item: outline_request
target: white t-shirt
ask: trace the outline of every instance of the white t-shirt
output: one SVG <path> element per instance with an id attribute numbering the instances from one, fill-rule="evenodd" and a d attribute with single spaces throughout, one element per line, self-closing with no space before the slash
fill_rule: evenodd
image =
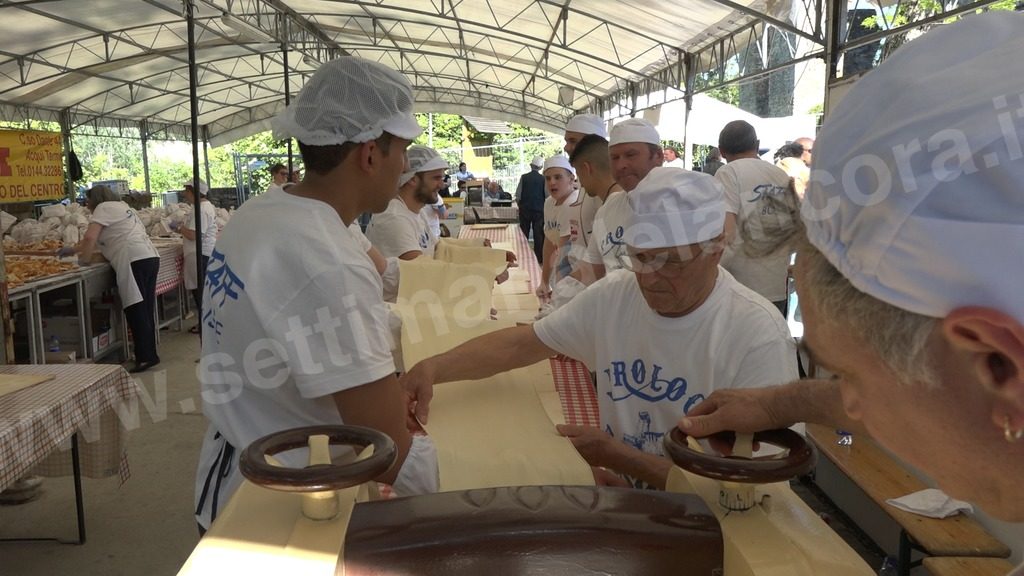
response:
<path id="1" fill-rule="evenodd" d="M 411 251 L 420 251 L 429 258 L 433 258 L 437 239 L 432 235 L 426 222 L 418 212 L 409 209 L 401 198 L 394 198 L 385 212 L 374 214 L 366 231 L 366 236 L 385 258 L 396 257 Z"/>
<path id="2" fill-rule="evenodd" d="M 620 190 L 610 194 L 595 215 L 591 240 L 584 257 L 584 261 L 593 264 L 604 264 L 607 273 L 622 268 L 620 255 L 625 253 L 625 246 L 624 234 L 630 214 L 630 209 L 625 192 Z"/>
<path id="3" fill-rule="evenodd" d="M 643 297 L 634 274 L 622 269 L 610 274 L 534 325 L 535 334 L 550 348 L 586 363 L 597 375 L 597 395 L 602 429 L 621 441 L 647 453 L 662 456 L 662 437 L 686 413 L 714 390 L 779 385 L 797 380 L 796 349 L 786 323 L 772 304 L 740 284 L 725 270 L 719 267 L 719 277 L 710 296 L 696 311 L 679 318 L 663 317 L 650 309 Z"/>
<path id="4" fill-rule="evenodd" d="M 200 212 L 202 231 L 202 255 L 209 256 L 212 254 L 216 241 L 218 233 L 218 228 L 216 222 L 216 210 L 210 201 L 200 202 Z M 194 255 L 196 250 L 196 241 L 185 240 L 183 243 L 183 249 L 185 253 Z M 194 230 L 195 222 L 193 212 L 190 211 L 183 226 L 187 229 Z"/>
<path id="5" fill-rule="evenodd" d="M 437 202 L 432 205 L 425 205 L 421 210 L 420 214 L 428 226 L 435 240 L 441 237 L 441 223 L 438 208 L 445 206 L 444 199 L 439 196 Z"/>
<path id="6" fill-rule="evenodd" d="M 774 303 L 787 298 L 787 280 L 789 255 L 786 251 L 764 258 L 752 259 L 743 254 L 739 232 L 745 221 L 752 220 L 756 232 L 758 219 L 762 216 L 773 218 L 773 214 L 765 214 L 772 209 L 762 200 L 770 196 L 785 194 L 789 184 L 789 177 L 783 170 L 768 162 L 759 159 L 746 158 L 731 161 L 716 172 L 715 177 L 723 186 L 725 193 L 726 209 L 737 216 L 735 240 L 723 256 L 722 265 L 734 275 L 737 280 Z"/>
<path id="7" fill-rule="evenodd" d="M 263 194 L 244 203 L 223 230 L 209 264 L 204 293 L 202 325 L 202 359 L 199 369 L 204 413 L 210 422 L 197 467 L 196 500 L 198 506 L 210 470 L 218 467 L 224 439 L 236 450 L 227 465 L 216 505 L 221 508 L 242 481 L 237 468 L 237 453 L 265 434 L 302 426 L 343 423 L 331 394 L 373 382 L 393 373 L 387 307 L 382 300 L 382 280 L 369 257 L 334 211 L 319 201 L 297 197 L 282 191 Z M 303 451 L 278 455 L 287 466 L 304 466 L 308 461 Z M 198 520 L 209 525 L 212 484 Z"/>
<path id="8" fill-rule="evenodd" d="M 575 268 L 575 262 L 583 259 L 591 240 L 594 226 L 595 217 L 602 204 L 601 199 L 587 194 L 583 188 L 579 192 L 579 199 L 568 210 L 569 218 L 571 250 L 570 255 L 570 260 Z"/>
<path id="9" fill-rule="evenodd" d="M 360 248 L 364 253 L 369 251 L 372 246 L 372 244 L 363 232 L 361 227 L 358 221 L 353 221 L 348 228 Z"/>
<path id="10" fill-rule="evenodd" d="M 159 256 L 135 210 L 122 201 L 109 201 L 99 204 L 93 211 L 90 221 L 103 225 L 96 243 L 102 254 L 109 262 L 116 263 L 123 261 L 130 263 L 138 260 Z"/>
<path id="11" fill-rule="evenodd" d="M 573 191 L 560 205 L 556 203 L 555 198 L 549 195 L 545 200 L 544 207 L 544 230 L 545 238 L 551 241 L 554 245 L 559 246 L 562 238 L 571 235 L 570 224 L 571 206 L 576 200 L 579 191 Z"/>

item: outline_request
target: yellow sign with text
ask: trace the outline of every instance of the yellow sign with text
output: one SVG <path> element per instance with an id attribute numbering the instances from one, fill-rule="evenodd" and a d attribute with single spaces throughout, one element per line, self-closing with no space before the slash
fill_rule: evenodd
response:
<path id="1" fill-rule="evenodd" d="M 62 138 L 60 133 L 33 131 L 18 131 L 0 130 L 0 203 L 23 202 L 59 199 L 65 195 L 64 180 L 64 158 Z"/>

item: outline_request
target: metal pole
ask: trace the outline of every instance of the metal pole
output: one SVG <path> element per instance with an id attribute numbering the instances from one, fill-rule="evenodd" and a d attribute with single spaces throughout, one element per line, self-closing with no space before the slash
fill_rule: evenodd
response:
<path id="1" fill-rule="evenodd" d="M 842 54 L 842 37 L 845 26 L 847 3 L 843 0 L 828 0 L 826 16 L 826 39 L 825 62 L 827 73 L 826 78 L 824 104 L 825 118 L 830 114 L 832 105 L 831 90 L 837 79 L 838 71 L 838 62 Z"/>
<path id="2" fill-rule="evenodd" d="M 186 13 L 187 17 L 189 77 L 191 120 L 192 154 L 193 166 L 193 191 L 194 203 L 193 210 L 195 222 L 194 233 L 195 231 L 197 282 L 204 282 L 204 275 L 201 250 L 203 232 L 201 214 L 200 176 L 199 153 L 198 97 L 197 92 L 197 73 L 195 47 L 195 9 L 194 0 L 185 0 Z M 197 321 L 202 322 L 202 305 L 200 301 L 196 311 Z"/>
<path id="3" fill-rule="evenodd" d="M 65 159 L 70 167 L 70 153 L 71 149 L 70 126 L 70 115 L 69 110 L 65 109 L 60 112 L 60 126 Z M 65 189 L 66 195 L 71 201 L 75 201 L 76 196 L 74 184 L 70 177 L 69 173 L 65 171 Z"/>
<path id="4" fill-rule="evenodd" d="M 684 158 L 685 168 L 688 170 L 692 169 L 694 160 L 693 147 L 688 136 L 688 123 L 692 107 L 693 99 L 693 90 L 695 82 L 694 73 L 693 56 L 689 53 L 685 53 L 683 60 L 684 84 L 684 88 L 685 92 L 684 99 L 685 104 L 683 141 L 684 149 Z"/>
<path id="5" fill-rule="evenodd" d="M 148 194 L 152 194 L 148 155 L 148 124 L 146 120 L 142 120 L 140 123 L 140 137 L 142 153 L 142 159 L 145 184 L 145 189 Z"/>
<path id="6" fill-rule="evenodd" d="M 434 133 L 433 124 L 433 114 L 428 112 L 428 147 L 433 147 L 433 131 Z"/>
<path id="7" fill-rule="evenodd" d="M 290 77 L 287 38 L 288 40 L 288 20 L 284 19 L 282 23 L 283 35 L 285 39 L 282 45 L 284 76 L 284 90 L 285 102 L 286 108 L 290 103 Z M 288 178 L 290 181 L 293 170 L 293 146 L 292 139 L 288 137 L 287 142 L 288 170 Z"/>
<path id="8" fill-rule="evenodd" d="M 212 181 L 210 167 L 209 155 L 208 134 L 205 126 L 204 128 L 203 147 L 203 153 L 205 168 L 206 183 L 212 188 Z"/>

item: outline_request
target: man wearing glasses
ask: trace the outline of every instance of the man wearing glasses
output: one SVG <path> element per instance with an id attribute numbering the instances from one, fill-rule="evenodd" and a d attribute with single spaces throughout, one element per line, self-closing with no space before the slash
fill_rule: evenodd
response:
<path id="1" fill-rule="evenodd" d="M 709 175 L 666 167 L 654 168 L 629 195 L 622 269 L 613 272 L 537 323 L 493 332 L 415 365 L 401 381 L 417 403 L 416 415 L 425 422 L 434 383 L 484 378 L 562 354 L 584 361 L 596 374 L 601 427 L 559 426 L 593 467 L 598 483 L 615 483 L 616 478 L 597 468 L 608 468 L 625 476 L 634 486 L 663 488 L 672 463 L 661 455 L 661 438 L 678 419 L 715 390 L 777 385 L 797 379 L 794 344 L 784 321 L 769 301 L 742 285 L 720 266 L 726 210 L 721 186 Z"/>

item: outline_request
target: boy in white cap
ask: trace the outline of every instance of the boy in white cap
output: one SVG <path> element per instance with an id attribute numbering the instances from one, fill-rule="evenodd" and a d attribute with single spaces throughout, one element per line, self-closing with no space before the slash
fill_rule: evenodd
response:
<path id="1" fill-rule="evenodd" d="M 637 485 L 663 488 L 671 463 L 662 456 L 661 437 L 678 419 L 715 390 L 781 384 L 797 376 L 794 344 L 784 321 L 768 302 L 743 286 L 719 267 L 725 211 L 720 188 L 709 175 L 672 168 L 655 168 L 629 196 L 628 251 L 622 256 L 626 269 L 611 274 L 545 318 L 529 326 L 511 328 L 480 337 L 439 356 L 420 362 L 401 381 L 417 402 L 417 416 L 427 418 L 432 385 L 450 381 L 477 379 L 540 361 L 557 353 L 580 359 L 596 372 L 601 428 L 559 426 L 592 466 L 610 468 L 626 475 Z M 457 362 L 459 358 L 474 358 L 474 362 Z"/>
<path id="2" fill-rule="evenodd" d="M 576 201 L 571 206 L 569 223 L 572 249 L 570 253 L 570 262 L 574 269 L 582 259 L 591 241 L 594 220 L 603 200 L 593 192 L 588 193 L 581 181 L 581 193 Z M 587 136 L 595 135 L 607 140 L 608 134 L 604 120 L 599 116 L 592 114 L 580 114 L 571 118 L 566 125 L 564 136 L 564 150 L 567 156 L 571 157 L 578 143 Z"/>
<path id="3" fill-rule="evenodd" d="M 210 422 L 197 467 L 195 517 L 205 530 L 243 480 L 238 469 L 238 453 L 263 435 L 301 426 L 342 423 L 376 428 L 391 437 L 397 445 L 396 465 L 378 479 L 392 484 L 399 495 L 435 491 L 438 484 L 436 452 L 428 437 L 413 437 L 406 428 L 407 411 L 390 352 L 388 310 L 382 299 L 383 285 L 375 266 L 347 228 L 362 212 L 383 212 L 394 197 L 406 160 L 405 148 L 421 131 L 412 113 L 413 95 L 403 75 L 363 58 L 345 57 L 324 64 L 274 123 L 276 138 L 297 138 L 307 172 L 302 182 L 288 189 L 264 194 L 243 204 L 221 233 L 206 274 L 203 307 L 203 350 L 199 369 L 204 413 Z M 309 457 L 301 450 L 277 455 L 287 467 L 304 467 Z"/>
<path id="4" fill-rule="evenodd" d="M 777 217 L 771 205 L 772 199 L 789 193 L 790 177 L 784 170 L 758 157 L 759 142 L 754 127 L 745 121 L 740 120 L 727 123 L 719 135 L 719 150 L 728 163 L 717 171 L 714 177 L 722 184 L 727 204 L 726 237 L 729 248 L 723 258 L 723 266 L 741 282 L 772 302 L 785 317 L 787 312 L 789 252 L 781 251 L 768 255 L 753 257 L 744 250 L 742 241 L 735 233 L 737 227 L 745 227 L 755 232 Z"/>
<path id="5" fill-rule="evenodd" d="M 575 172 L 566 157 L 560 154 L 546 159 L 542 172 L 545 180 L 548 195 L 544 204 L 544 260 L 542 264 L 542 280 L 536 291 L 539 296 L 546 296 L 559 279 L 570 273 L 568 258 L 571 232 L 570 227 L 571 206 L 576 200 L 579 193 L 574 187 Z"/>
<path id="6" fill-rule="evenodd" d="M 532 236 L 535 255 L 539 263 L 543 264 L 543 252 L 544 240 L 543 227 L 544 217 L 543 212 L 544 202 L 547 196 L 544 178 L 540 171 L 545 160 L 540 156 L 535 156 L 530 163 L 531 171 L 522 175 L 516 189 L 515 199 L 518 207 L 520 226 L 523 234 L 528 239 Z"/>
<path id="7" fill-rule="evenodd" d="M 1024 14 L 996 12 L 971 16 L 929 32 L 906 45 L 856 83 L 826 121 L 815 143 L 814 167 L 801 211 L 803 226 L 795 226 L 797 249 L 796 277 L 805 330 L 802 342 L 820 364 L 836 375 L 835 379 L 806 381 L 772 389 L 713 395 L 679 425 L 687 433 L 702 436 L 722 429 L 752 431 L 805 421 L 864 432 L 930 477 L 950 496 L 976 503 L 988 513 L 1011 522 L 1023 522 L 1024 434 L 1024 198 L 1024 108 L 1021 79 L 1024 75 Z"/>
<path id="8" fill-rule="evenodd" d="M 444 175 L 448 166 L 446 161 L 432 148 L 416 145 L 408 148 L 409 167 L 401 176 L 398 196 L 391 201 L 386 211 L 373 216 L 366 231 L 366 236 L 385 258 L 396 257 L 405 260 L 411 260 L 423 255 L 433 259 L 437 239 L 420 213 L 425 206 L 433 206 L 439 200 L 439 192 L 444 186 Z"/>

